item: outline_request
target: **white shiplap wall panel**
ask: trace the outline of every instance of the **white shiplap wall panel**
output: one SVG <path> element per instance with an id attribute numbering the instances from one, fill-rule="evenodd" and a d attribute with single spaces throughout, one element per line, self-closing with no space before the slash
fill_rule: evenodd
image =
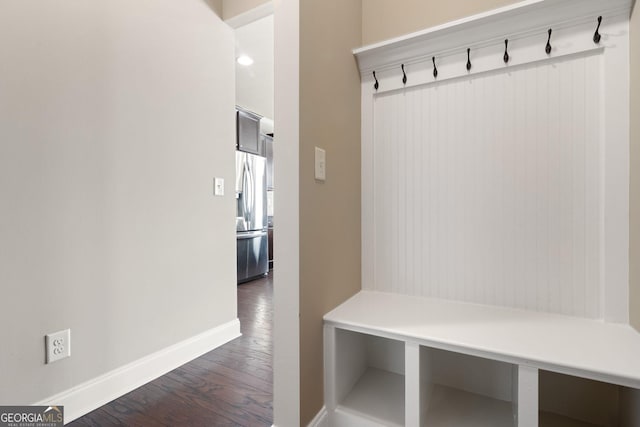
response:
<path id="1" fill-rule="evenodd" d="M 363 283 L 366 289 L 500 305 L 595 318 L 602 318 L 602 160 L 601 57 L 598 51 L 562 58 L 379 94 L 373 97 L 373 186 L 374 280 Z"/>

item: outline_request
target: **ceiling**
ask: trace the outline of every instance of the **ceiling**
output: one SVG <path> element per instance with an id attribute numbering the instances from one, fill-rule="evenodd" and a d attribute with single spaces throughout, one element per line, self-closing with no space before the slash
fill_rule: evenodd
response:
<path id="1" fill-rule="evenodd" d="M 273 15 L 270 15 L 236 29 L 236 58 L 242 55 L 247 55 L 255 61 L 251 66 L 242 66 L 236 62 L 236 101 L 237 105 L 268 118 L 273 119 L 274 68 Z"/>

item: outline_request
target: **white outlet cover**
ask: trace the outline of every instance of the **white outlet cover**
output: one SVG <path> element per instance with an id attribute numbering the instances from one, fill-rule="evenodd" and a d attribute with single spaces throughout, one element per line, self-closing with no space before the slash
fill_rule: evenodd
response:
<path id="1" fill-rule="evenodd" d="M 48 364 L 67 357 L 70 357 L 70 329 L 65 330 L 45 335 L 46 363 Z"/>

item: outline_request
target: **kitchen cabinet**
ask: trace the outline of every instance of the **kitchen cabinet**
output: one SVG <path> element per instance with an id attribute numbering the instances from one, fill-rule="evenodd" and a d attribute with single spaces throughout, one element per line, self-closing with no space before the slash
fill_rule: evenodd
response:
<path id="1" fill-rule="evenodd" d="M 237 134 L 236 147 L 238 150 L 262 156 L 265 155 L 261 138 L 259 132 L 261 116 L 249 111 L 237 107 L 236 114 L 236 136 Z"/>

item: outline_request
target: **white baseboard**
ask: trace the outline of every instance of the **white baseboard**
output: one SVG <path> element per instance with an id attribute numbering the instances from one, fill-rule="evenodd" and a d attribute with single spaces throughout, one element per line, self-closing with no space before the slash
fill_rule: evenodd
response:
<path id="1" fill-rule="evenodd" d="M 236 319 L 142 358 L 67 390 L 36 403 L 33 405 L 64 405 L 65 423 L 70 422 L 131 391 L 200 356 L 240 336 L 240 321 Z"/>
<path id="2" fill-rule="evenodd" d="M 329 427 L 328 420 L 328 416 L 325 405 L 321 409 L 311 421 L 308 425 L 308 427 Z"/>

